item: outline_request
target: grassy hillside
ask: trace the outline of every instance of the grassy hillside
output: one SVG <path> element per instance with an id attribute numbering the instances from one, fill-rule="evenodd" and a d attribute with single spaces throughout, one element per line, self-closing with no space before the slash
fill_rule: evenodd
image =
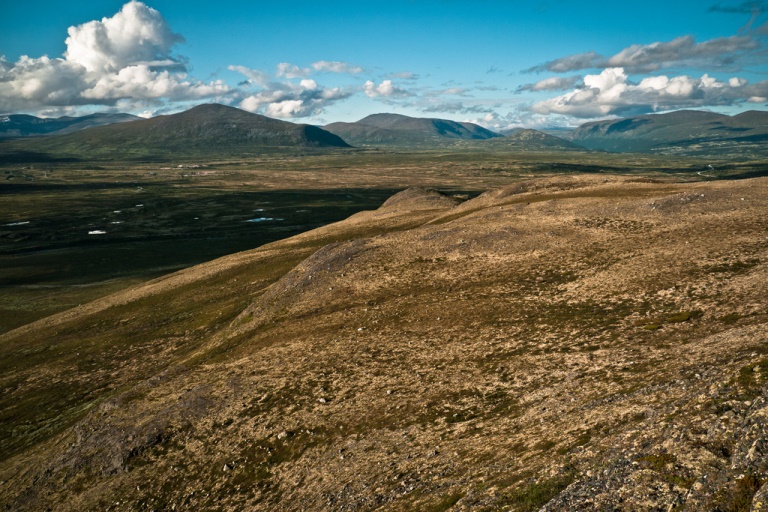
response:
<path id="1" fill-rule="evenodd" d="M 373 114 L 353 123 L 338 122 L 327 125 L 325 129 L 340 136 L 354 146 L 387 146 L 420 147 L 451 144 L 457 140 L 484 140 L 502 136 L 472 123 L 462 123 L 443 119 L 425 118 L 417 118 L 396 114 L 388 114 Z"/>
<path id="2" fill-rule="evenodd" d="M 66 116 L 57 118 L 40 118 L 29 115 L 12 115 L 0 116 L 0 139 L 9 138 L 37 137 L 41 136 L 66 134 L 92 127 L 124 122 L 139 120 L 139 117 L 128 114 L 97 113 L 89 115 L 77 117 Z"/>
<path id="3" fill-rule="evenodd" d="M 22 141 L 9 141 L 0 144 L 0 161 L 54 161 L 81 160 L 86 161 L 109 160 L 182 160 L 192 158 L 216 158 L 238 156 L 250 156 L 280 152 L 298 152 L 329 148 L 348 148 L 348 144 L 333 134 L 314 126 L 296 124 L 269 118 L 222 105 L 204 104 L 181 113 L 132 122 L 92 128 L 65 135 Z"/>
<path id="4" fill-rule="evenodd" d="M 571 134 L 571 140 L 584 147 L 618 152 L 652 152 L 669 154 L 712 155 L 738 154 L 743 157 L 766 156 L 765 144 L 768 139 L 768 111 L 750 111 L 733 116 L 701 111 L 678 111 L 664 114 L 647 115 L 623 119 L 593 122 L 582 125 Z"/>
<path id="5" fill-rule="evenodd" d="M 2 504 L 16 510 L 236 509 L 533 510 L 657 509 L 686 505 L 704 510 L 740 510 L 765 493 L 768 455 L 763 440 L 768 432 L 768 330 L 764 299 L 768 290 L 768 232 L 762 220 L 768 212 L 766 179 L 687 183 L 602 175 L 554 177 L 512 184 L 465 201 L 423 189 L 411 189 L 393 197 L 378 209 L 295 237 L 189 269 L 63 313 L 0 336 L 0 436 Z"/>
<path id="6" fill-rule="evenodd" d="M 479 140 L 456 142 L 457 146 L 468 150 L 526 152 L 585 152 L 587 149 L 567 140 L 532 129 L 518 129 L 503 137 L 496 137 L 484 140 Z"/>

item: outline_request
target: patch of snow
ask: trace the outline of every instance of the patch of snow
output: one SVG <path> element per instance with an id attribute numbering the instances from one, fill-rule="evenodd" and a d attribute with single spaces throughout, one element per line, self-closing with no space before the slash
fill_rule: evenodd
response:
<path id="1" fill-rule="evenodd" d="M 106 234 L 106 231 L 100 230 L 93 230 L 88 232 L 89 235 L 102 235 Z"/>
<path id="2" fill-rule="evenodd" d="M 6 226 L 16 226 L 25 225 L 30 223 L 30 221 L 21 221 L 19 222 L 15 222 L 7 224 L 4 225 Z"/>

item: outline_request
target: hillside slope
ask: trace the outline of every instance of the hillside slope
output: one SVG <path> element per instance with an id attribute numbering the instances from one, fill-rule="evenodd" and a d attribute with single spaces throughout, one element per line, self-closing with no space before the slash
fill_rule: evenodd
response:
<path id="1" fill-rule="evenodd" d="M 768 317 L 764 301 L 768 291 L 768 179 L 681 184 L 602 176 L 531 180 L 488 192 L 465 203 L 432 191 L 411 189 L 393 197 L 379 209 L 292 238 L 195 267 L 0 336 L 0 504 L 15 510 L 163 510 L 167 509 L 338 510 L 638 510 L 737 510 L 768 494 Z"/>
<path id="2" fill-rule="evenodd" d="M 765 154 L 765 144 L 768 140 L 768 111 L 749 111 L 733 116 L 701 111 L 688 111 L 684 110 L 670 113 L 646 115 L 622 119 L 587 123 L 577 128 L 571 135 L 571 141 L 588 148 L 620 152 L 651 152 L 675 154 L 723 154 L 734 152 Z"/>
<path id="3" fill-rule="evenodd" d="M 483 140 L 502 136 L 472 123 L 462 122 L 431 118 L 417 118 L 396 114 L 383 113 L 370 115 L 354 123 L 346 123 L 340 122 L 329 124 L 323 128 L 338 135 L 354 146 L 422 146 L 432 144 L 448 144 L 458 140 Z"/>
<path id="4" fill-rule="evenodd" d="M 182 158 L 186 155 L 218 156 L 245 153 L 256 154 L 267 152 L 316 148 L 345 148 L 350 146 L 337 136 L 315 126 L 290 123 L 247 112 L 236 108 L 215 104 L 203 104 L 180 113 L 127 123 L 92 128 L 65 135 L 7 143 L 0 147 L 0 151 L 50 155 L 56 158 L 75 158 L 91 160 L 100 158 L 123 159 L 169 157 Z"/>
<path id="5" fill-rule="evenodd" d="M 511 132 L 506 136 L 477 141 L 468 141 L 456 144 L 463 148 L 497 151 L 532 152 L 561 152 L 588 151 L 587 149 L 574 143 L 556 136 L 550 135 L 537 130 L 529 129 L 518 129 Z"/>
<path id="6" fill-rule="evenodd" d="M 35 116 L 18 114 L 0 116 L 0 139 L 13 138 L 36 137 L 50 135 L 58 135 L 75 132 L 87 128 L 123 122 L 139 120 L 139 117 L 128 114 L 98 113 L 79 117 L 39 118 Z"/>

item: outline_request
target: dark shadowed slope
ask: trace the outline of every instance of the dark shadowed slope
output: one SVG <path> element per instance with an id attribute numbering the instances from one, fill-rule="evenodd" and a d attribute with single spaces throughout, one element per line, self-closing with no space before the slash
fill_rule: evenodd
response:
<path id="1" fill-rule="evenodd" d="M 354 123 L 331 123 L 324 128 L 338 135 L 351 144 L 358 146 L 374 145 L 415 146 L 452 143 L 456 140 L 482 140 L 502 136 L 475 124 L 430 118 L 417 118 L 396 114 L 372 114 Z"/>
<path id="2" fill-rule="evenodd" d="M 59 135 L 74 132 L 92 127 L 139 120 L 139 117 L 128 114 L 98 113 L 79 117 L 40 118 L 35 116 L 20 114 L 13 114 L 0 116 L 0 139 L 13 138 L 36 137 L 48 135 Z"/>
<path id="3" fill-rule="evenodd" d="M 662 152 L 690 154 L 728 152 L 736 150 L 753 151 L 756 145 L 765 146 L 768 141 L 768 112 L 760 111 L 749 111 L 735 116 L 699 111 L 679 111 L 670 113 L 647 115 L 616 120 L 592 122 L 582 125 L 572 133 L 572 141 L 587 148 L 621 152 Z"/>
<path id="4" fill-rule="evenodd" d="M 31 141 L 19 141 L 5 148 L 58 156 L 90 159 L 99 158 L 124 159 L 162 157 L 181 157 L 185 155 L 218 156 L 239 153 L 257 154 L 270 151 L 316 148 L 342 148 L 350 146 L 337 136 L 315 126 L 290 123 L 247 112 L 236 108 L 215 104 L 204 104 L 181 113 L 132 122 L 99 127 L 66 135 Z"/>

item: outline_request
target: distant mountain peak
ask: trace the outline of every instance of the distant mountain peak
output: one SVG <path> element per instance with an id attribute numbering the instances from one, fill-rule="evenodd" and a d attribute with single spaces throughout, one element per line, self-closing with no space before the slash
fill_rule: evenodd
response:
<path id="1" fill-rule="evenodd" d="M 141 118 L 129 114 L 117 113 L 95 113 L 78 117 L 66 116 L 55 118 L 42 118 L 25 114 L 11 114 L 0 116 L 0 139 L 38 137 L 67 134 L 93 127 L 139 120 Z"/>
<path id="2" fill-rule="evenodd" d="M 325 128 L 341 137 L 356 146 L 374 145 L 408 146 L 419 146 L 451 143 L 457 140 L 482 140 L 503 136 L 473 123 L 459 122 L 436 118 L 422 118 L 390 113 L 379 113 L 367 116 L 354 123 L 336 123 L 328 124 Z"/>
<path id="3" fill-rule="evenodd" d="M 227 155 L 245 153 L 251 154 L 269 151 L 280 151 L 313 148 L 345 148 L 350 146 L 338 136 L 317 127 L 274 119 L 220 104 L 202 104 L 180 113 L 155 117 L 117 125 L 101 126 L 66 135 L 46 138 L 35 142 L 34 151 L 57 155 L 98 157 L 120 158 L 124 154 L 129 158 L 160 158 L 172 154 Z"/>
<path id="4" fill-rule="evenodd" d="M 765 152 L 764 146 L 768 138 L 768 112 L 751 110 L 734 116 L 704 111 L 690 110 L 682 110 L 659 114 L 649 114 L 621 119 L 591 122 L 583 124 L 572 133 L 571 141 L 588 148 L 619 152 L 656 152 L 676 154 L 725 154 L 731 152 L 740 153 L 747 150 L 756 154 Z"/>

